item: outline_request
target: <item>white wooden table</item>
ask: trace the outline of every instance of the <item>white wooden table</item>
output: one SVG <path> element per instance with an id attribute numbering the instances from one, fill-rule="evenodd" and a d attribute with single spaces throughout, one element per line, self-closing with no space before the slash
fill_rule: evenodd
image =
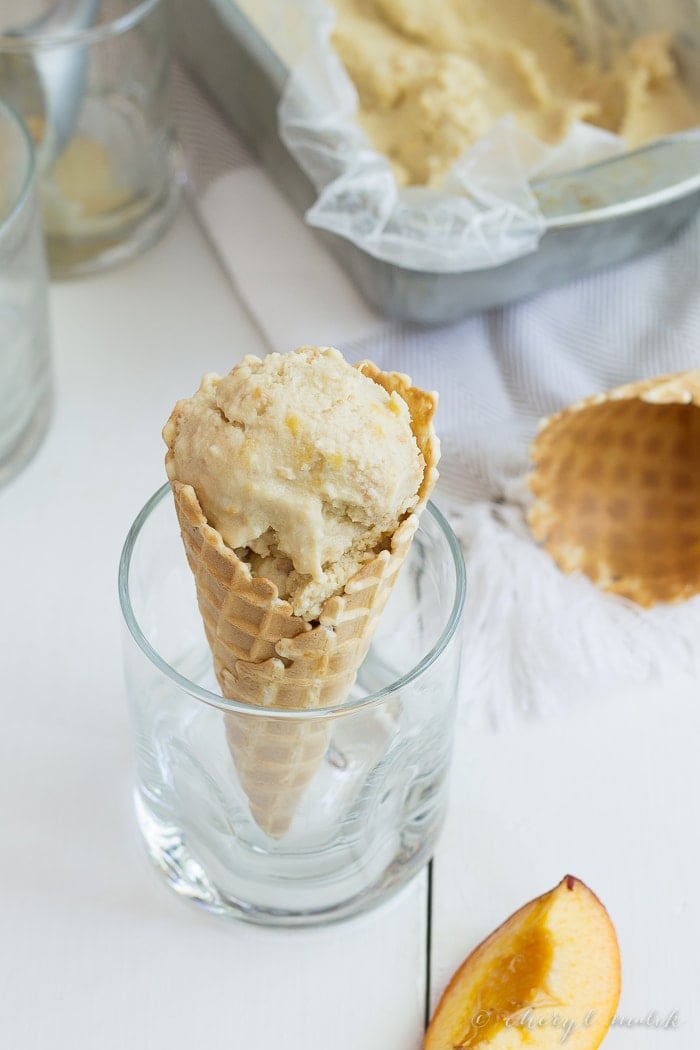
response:
<path id="1" fill-rule="evenodd" d="M 33 462 L 0 493 L 0 544 L 2 571 L 0 697 L 3 712 L 0 754 L 0 1046 L 9 1050 L 316 1050 L 418 1050 L 427 1002 L 431 1009 L 454 968 L 482 937 L 516 908 L 570 872 L 586 880 L 607 905 L 619 932 L 624 967 L 621 1010 L 636 1026 L 612 1028 L 605 1045 L 622 1050 L 696 1050 L 700 1045 L 700 847 L 700 701 L 697 682 L 672 682 L 627 696 L 593 696 L 586 710 L 497 734 L 460 724 L 457 734 L 450 814 L 429 881 L 425 872 L 386 906 L 350 922 L 316 931 L 270 931 L 216 919 L 179 900 L 159 882 L 145 858 L 131 813 L 131 748 L 122 680 L 116 574 L 121 545 L 134 514 L 164 479 L 161 428 L 175 400 L 193 390 L 202 370 L 227 371 L 242 354 L 266 349 L 186 208 L 164 241 L 122 270 L 52 288 L 56 394 L 51 430 Z M 654 1028 L 652 1010 L 660 1021 L 677 1010 L 677 1028 Z"/>

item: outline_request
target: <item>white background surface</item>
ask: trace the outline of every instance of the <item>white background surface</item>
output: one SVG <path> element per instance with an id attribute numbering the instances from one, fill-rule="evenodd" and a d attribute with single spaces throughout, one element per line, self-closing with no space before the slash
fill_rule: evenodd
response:
<path id="1" fill-rule="evenodd" d="M 358 919 L 320 931 L 268 931 L 213 918 L 180 901 L 160 884 L 145 858 L 131 813 L 131 752 L 122 679 L 116 573 L 121 545 L 133 516 L 164 479 L 161 428 L 176 399 L 193 392 L 203 371 L 226 371 L 244 353 L 266 350 L 188 213 L 184 210 L 167 238 L 143 257 L 118 271 L 52 288 L 56 394 L 50 433 L 30 466 L 0 493 L 2 600 L 0 607 L 2 732 L 0 739 L 0 1047 L 16 1050 L 268 1050 L 418 1050 L 422 1036 L 427 966 L 427 881 L 424 874 L 387 906 Z M 434 865 L 430 999 L 434 1003 L 452 971 L 481 938 L 516 908 L 571 873 L 584 878 L 607 905 L 619 932 L 623 963 L 622 1013 L 641 1021 L 653 1010 L 661 1019 L 676 1009 L 680 1026 L 673 1030 L 613 1028 L 604 1045 L 628 1050 L 697 1050 L 699 1043 L 700 908 L 697 901 L 700 811 L 698 682 L 671 682 L 624 696 L 594 696 L 581 711 L 497 734 L 461 723 L 457 734 L 450 815 Z"/>

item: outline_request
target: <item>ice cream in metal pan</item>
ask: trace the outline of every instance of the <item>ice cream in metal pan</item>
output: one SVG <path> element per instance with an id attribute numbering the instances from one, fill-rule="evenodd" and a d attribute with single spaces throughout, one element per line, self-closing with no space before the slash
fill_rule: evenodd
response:
<path id="1" fill-rule="evenodd" d="M 696 127 L 603 160 L 581 157 L 571 170 L 532 175 L 526 189 L 539 222 L 539 241 L 527 254 L 499 263 L 453 264 L 433 238 L 420 245 L 420 255 L 407 248 L 401 258 L 385 258 L 345 234 L 316 226 L 320 238 L 342 264 L 368 301 L 383 314 L 409 321 L 441 324 L 490 307 L 520 299 L 658 247 L 694 215 L 700 203 L 700 128 Z M 270 174 L 300 213 L 318 213 L 319 193 L 302 154 L 290 148 L 288 131 L 280 122 L 280 105 L 300 64 L 299 15 L 312 7 L 312 0 L 287 5 L 271 0 L 259 4 L 246 0 L 177 0 L 176 8 L 182 55 L 242 134 L 253 143 Z M 602 53 L 618 39 L 626 46 L 650 33 L 672 58 L 677 74 L 661 76 L 672 94 L 679 83 L 692 106 L 700 103 L 700 1 L 672 0 L 660 7 L 649 0 L 621 0 L 613 6 L 600 0 L 573 0 L 568 3 L 547 3 L 548 8 L 580 10 L 585 40 Z M 645 84 L 660 80 L 656 76 L 647 77 L 649 53 L 635 53 L 637 61 L 630 82 L 639 85 L 632 93 L 640 102 Z M 338 165 L 343 156 L 333 152 L 337 128 L 330 122 L 320 155 Z M 437 10 L 437 5 L 415 4 L 416 9 Z M 439 192 L 410 186 L 404 192 Z M 629 141 L 640 141 L 638 122 Z M 426 259 L 426 247 L 435 247 L 434 258 Z M 415 227 L 423 231 L 433 212 Z M 485 4 L 487 15 L 501 6 Z M 656 97 L 663 102 L 669 97 L 665 89 Z M 663 33 L 671 34 L 670 46 L 664 45 Z M 444 213 L 441 203 L 435 213 L 437 221 Z M 492 241 L 483 241 L 491 253 Z M 449 223 L 449 231 L 462 229 Z M 668 130 L 682 125 L 670 122 Z"/>
<path id="2" fill-rule="evenodd" d="M 700 102 L 684 82 L 674 52 L 673 33 L 666 31 L 644 32 L 631 41 L 611 38 L 606 64 L 594 39 L 601 30 L 600 20 L 589 5 L 555 4 L 540 0 L 444 0 L 439 6 L 424 0 L 330 0 L 338 17 L 332 41 L 358 92 L 358 119 L 377 150 L 390 158 L 398 183 L 441 186 L 452 164 L 504 116 L 510 115 L 524 132 L 553 145 L 564 139 L 575 121 L 583 121 L 620 136 L 630 148 L 700 125 Z"/>

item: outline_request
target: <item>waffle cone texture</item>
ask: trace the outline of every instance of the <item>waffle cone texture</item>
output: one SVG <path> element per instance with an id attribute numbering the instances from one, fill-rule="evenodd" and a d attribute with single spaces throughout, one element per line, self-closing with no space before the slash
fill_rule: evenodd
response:
<path id="1" fill-rule="evenodd" d="M 602 589 L 622 596 L 644 607 L 682 601 L 700 592 L 700 370 L 692 370 L 622 386 L 581 401 L 542 421 L 529 453 L 533 466 L 527 480 L 534 499 L 528 511 L 528 521 L 533 537 L 545 547 L 564 572 L 582 571 Z"/>
<path id="2" fill-rule="evenodd" d="M 369 647 L 378 620 L 413 540 L 420 514 L 436 482 L 439 445 L 432 426 L 437 397 L 411 386 L 408 378 L 398 373 L 383 373 L 368 361 L 355 366 L 389 392 L 397 391 L 408 404 L 412 429 L 426 464 L 417 507 L 401 521 L 384 548 L 356 572 L 341 591 L 327 599 L 317 620 L 309 622 L 295 615 L 290 604 L 279 597 L 276 585 L 263 577 L 253 577 L 247 564 L 224 542 L 219 532 L 208 524 L 193 487 L 180 483 L 174 475 L 172 448 L 167 451 L 166 464 L 187 559 L 194 576 L 198 603 L 222 696 L 256 707 L 309 711 L 340 705 L 346 700 Z M 227 743 L 254 820 L 267 835 L 277 838 L 286 834 L 306 788 L 323 760 L 329 744 L 330 723 L 326 718 L 272 718 L 229 712 L 223 714 Z"/>

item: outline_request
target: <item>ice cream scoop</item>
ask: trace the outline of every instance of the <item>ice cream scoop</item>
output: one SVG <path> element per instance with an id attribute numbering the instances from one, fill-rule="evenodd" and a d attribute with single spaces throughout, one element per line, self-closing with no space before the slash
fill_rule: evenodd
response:
<path id="1" fill-rule="evenodd" d="M 323 601 L 343 584 L 395 529 L 402 517 L 415 507 L 426 464 L 412 431 L 408 406 L 396 391 L 390 392 L 344 360 L 334 348 L 303 347 L 289 354 L 272 354 L 262 360 L 248 356 L 225 377 L 206 374 L 196 395 L 177 404 L 164 434 L 173 451 L 168 468 L 170 478 L 194 487 L 206 518 L 232 550 L 244 551 L 254 574 L 272 579 L 300 616 L 314 617 Z"/>

